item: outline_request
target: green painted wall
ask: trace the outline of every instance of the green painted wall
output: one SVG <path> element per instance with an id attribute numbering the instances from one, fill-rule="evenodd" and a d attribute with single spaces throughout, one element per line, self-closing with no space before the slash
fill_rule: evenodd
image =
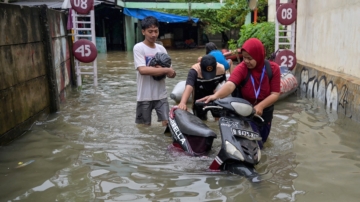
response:
<path id="1" fill-rule="evenodd" d="M 128 16 L 124 15 L 125 21 L 124 19 L 125 29 L 125 33 L 126 33 L 124 37 L 125 45 L 126 45 L 125 49 L 128 51 L 132 51 L 136 41 L 136 38 L 135 23 L 139 22 L 138 21 L 138 19 Z"/>

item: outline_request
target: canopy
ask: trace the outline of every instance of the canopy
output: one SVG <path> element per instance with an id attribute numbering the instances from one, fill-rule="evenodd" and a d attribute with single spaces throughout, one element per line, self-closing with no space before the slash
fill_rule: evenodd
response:
<path id="1" fill-rule="evenodd" d="M 123 13 L 124 11 L 124 14 L 141 20 L 148 16 L 152 16 L 156 18 L 159 22 L 174 23 L 180 23 L 187 22 L 191 20 L 196 23 L 199 21 L 199 18 L 193 18 L 186 16 L 181 16 L 173 14 L 164 13 L 150 10 L 133 8 L 124 8 Z"/>

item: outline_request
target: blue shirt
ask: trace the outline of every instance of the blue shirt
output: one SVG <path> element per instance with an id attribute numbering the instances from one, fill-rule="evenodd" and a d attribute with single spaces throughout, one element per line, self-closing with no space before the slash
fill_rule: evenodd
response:
<path id="1" fill-rule="evenodd" d="M 225 69 L 226 70 L 227 70 L 231 67 L 230 66 L 222 52 L 219 50 L 213 50 L 207 55 L 210 55 L 214 56 L 217 62 L 223 65 L 224 65 Z"/>

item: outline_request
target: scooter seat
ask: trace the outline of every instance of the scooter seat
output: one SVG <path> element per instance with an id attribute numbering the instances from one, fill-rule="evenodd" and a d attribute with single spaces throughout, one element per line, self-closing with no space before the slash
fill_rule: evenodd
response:
<path id="1" fill-rule="evenodd" d="M 195 136 L 204 137 L 211 137 L 216 138 L 217 136 L 215 132 L 210 129 L 207 125 L 203 123 L 201 119 L 187 111 L 181 109 L 177 109 L 174 111 L 175 115 L 175 120 L 180 130 L 183 134 Z"/>

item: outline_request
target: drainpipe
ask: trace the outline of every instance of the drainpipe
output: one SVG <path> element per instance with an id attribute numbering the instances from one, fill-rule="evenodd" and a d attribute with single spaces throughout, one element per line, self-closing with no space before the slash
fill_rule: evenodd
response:
<path id="1" fill-rule="evenodd" d="M 257 13 L 258 9 L 256 8 L 254 11 L 254 24 L 258 23 L 257 22 Z"/>

